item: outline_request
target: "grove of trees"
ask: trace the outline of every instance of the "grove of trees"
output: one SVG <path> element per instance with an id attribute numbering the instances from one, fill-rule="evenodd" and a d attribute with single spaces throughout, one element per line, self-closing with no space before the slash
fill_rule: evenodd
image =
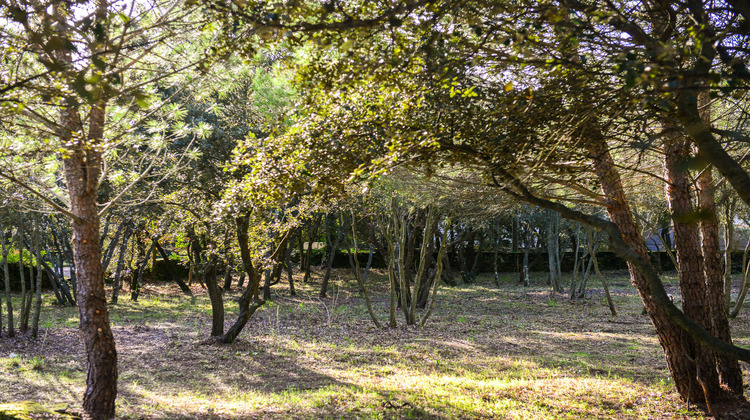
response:
<path id="1" fill-rule="evenodd" d="M 334 256 L 346 253 L 376 327 L 426 326 L 441 285 L 472 281 L 484 252 L 490 252 L 497 280 L 500 248 L 516 252 L 520 283 L 527 283 L 532 248 L 545 248 L 552 290 L 582 297 L 589 277 L 600 271 L 596 253 L 605 247 L 627 262 L 630 276 L 656 332 L 678 394 L 715 415 L 746 403 L 739 361 L 750 362 L 750 350 L 733 345 L 728 319 L 739 311 L 748 288 L 747 275 L 736 300 L 732 301 L 730 250 L 750 202 L 750 174 L 747 167 L 750 6 L 739 0 L 714 0 L 386 1 L 130 1 L 4 0 L 0 2 L 0 171 L 2 251 L 6 334 L 12 337 L 18 316 L 21 330 L 37 337 L 43 273 L 61 305 L 77 305 L 88 372 L 83 408 L 89 418 L 113 418 L 117 393 L 117 352 L 108 314 L 125 281 L 136 300 L 145 268 L 160 255 L 170 276 L 190 299 L 192 281 L 204 284 L 212 304 L 212 336 L 217 345 L 235 341 L 277 281 L 288 281 L 293 294 L 292 254 L 308 280 L 315 242 L 325 242 L 320 299 L 326 299 Z M 370 308 L 366 278 L 376 256 L 382 259 L 391 290 L 389 318 L 383 321 Z M 673 253 L 683 303 L 679 309 L 665 292 L 660 267 L 648 254 L 653 238 Z M 19 261 L 23 304 L 19 312 L 11 303 L 9 262 Z M 236 318 L 226 332 L 223 290 L 242 288 Z M 560 269 L 567 252 L 575 252 L 574 283 L 563 284 Z M 186 255 L 187 283 L 168 253 Z M 35 278 L 27 283 L 24 262 L 33 262 Z M 112 295 L 104 285 L 107 274 L 113 279 Z"/>

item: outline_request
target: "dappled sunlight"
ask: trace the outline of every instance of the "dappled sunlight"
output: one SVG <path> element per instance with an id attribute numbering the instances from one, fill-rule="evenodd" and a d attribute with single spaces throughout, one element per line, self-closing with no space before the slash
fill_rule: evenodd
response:
<path id="1" fill-rule="evenodd" d="M 137 303 L 126 299 L 111 309 L 120 362 L 118 409 L 119 415 L 153 418 L 380 418 L 555 418 L 659 418 L 677 413 L 682 407 L 667 378 L 663 356 L 648 321 L 637 314 L 641 307 L 633 295 L 620 302 L 624 315 L 615 319 L 604 315 L 601 302 L 556 299 L 547 291 L 496 291 L 490 284 L 441 289 L 433 318 L 421 329 L 405 326 L 400 311 L 397 328 L 373 328 L 354 282 L 336 284 L 336 298 L 321 300 L 314 297 L 315 284 L 300 285 L 297 297 L 280 294 L 253 316 L 238 340 L 229 346 L 206 343 L 211 313 L 207 296 L 198 292 L 192 302 L 172 286 L 173 293 L 144 294 Z M 10 382 L 1 386 L 29 389 L 38 400 L 65 401 L 77 408 L 86 376 L 75 327 L 67 325 L 77 315 L 74 308 L 50 308 L 48 341 L 23 347 L 25 361 L 44 349 L 66 356 L 45 356 L 45 369 L 37 372 L 25 366 L 22 375 L 8 374 L 6 359 L 0 358 L 0 367 Z M 233 320 L 237 291 L 225 293 L 227 327 Z M 387 321 L 387 295 L 372 294 L 380 318 Z"/>

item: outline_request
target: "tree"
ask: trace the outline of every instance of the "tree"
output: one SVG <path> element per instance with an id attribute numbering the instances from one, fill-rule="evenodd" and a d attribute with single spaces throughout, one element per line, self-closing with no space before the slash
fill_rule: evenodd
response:
<path id="1" fill-rule="evenodd" d="M 710 162 L 714 162 L 747 202 L 748 176 L 720 146 L 697 112 L 697 92 L 709 85 L 720 99 L 744 84 L 743 68 L 731 67 L 734 58 L 741 62 L 745 35 L 740 24 L 743 11 L 735 5 L 722 9 L 705 10 L 700 3 L 562 2 L 558 4 L 530 3 L 488 5 L 468 2 L 444 15 L 451 2 L 433 4 L 406 18 L 390 22 L 389 31 L 375 29 L 364 35 L 330 38 L 304 73 L 309 85 L 320 88 L 308 96 L 315 109 L 295 132 L 320 148 L 333 141 L 357 152 L 357 160 L 349 166 L 354 177 L 369 173 L 379 174 L 402 161 L 432 173 L 449 164 L 477 168 L 486 181 L 517 199 L 558 211 L 564 216 L 607 230 L 612 247 L 631 262 L 633 282 L 638 288 L 662 342 L 679 392 L 687 399 L 704 401 L 709 410 L 717 409 L 718 381 L 709 382 L 705 391 L 691 388 L 697 367 L 706 372 L 716 369 L 710 357 L 695 361 L 678 342 L 684 328 L 703 347 L 746 358 L 746 352 L 714 337 L 664 299 L 663 288 L 648 258 L 626 198 L 608 139 L 615 145 L 648 148 L 668 135 L 652 128 L 661 121 L 676 120 Z M 612 223 L 561 205 L 549 198 L 583 201 L 607 207 Z M 685 277 L 688 305 L 701 305 L 702 296 L 690 292 L 704 285 Z M 281 19 L 278 27 L 305 28 L 312 23 L 295 21 L 294 17 Z M 688 310 L 704 327 L 712 324 L 710 313 Z M 673 164 L 685 160 L 677 149 L 667 153 Z M 554 189 L 539 187 L 539 182 L 566 187 Z M 714 68 L 714 57 L 726 55 Z M 596 194 L 596 184 L 601 184 L 603 195 Z M 329 19 L 318 25 L 334 27 Z M 629 162 L 628 170 L 641 170 Z"/>
<path id="2" fill-rule="evenodd" d="M 80 316 L 80 328 L 86 351 L 88 373 L 83 405 L 86 415 L 92 418 L 110 418 L 114 416 L 117 374 L 117 355 L 109 321 L 105 295 L 99 232 L 100 219 L 99 196 L 101 182 L 108 169 L 106 163 L 115 157 L 113 151 L 133 125 L 116 119 L 128 116 L 126 111 L 151 106 L 145 87 L 149 81 L 158 80 L 194 65 L 199 59 L 172 67 L 163 62 L 166 53 L 175 51 L 163 40 L 175 41 L 193 28 L 190 11 L 181 10 L 177 3 L 161 2 L 147 5 L 135 2 L 122 4 L 101 0 L 85 4 L 56 1 L 42 3 L 19 1 L 0 2 L 0 11 L 11 24 L 4 26 L 1 32 L 4 58 L 13 64 L 13 72 L 4 73 L 0 88 L 1 118 L 12 126 L 36 134 L 34 138 L 51 140 L 48 144 L 40 141 L 36 147 L 61 160 L 67 197 L 61 200 L 35 188 L 7 171 L 2 172 L 4 178 L 12 180 L 43 199 L 49 206 L 71 218 L 73 233 L 73 251 L 78 282 L 78 304 Z M 124 126 L 125 131 L 111 132 L 109 127 Z"/>

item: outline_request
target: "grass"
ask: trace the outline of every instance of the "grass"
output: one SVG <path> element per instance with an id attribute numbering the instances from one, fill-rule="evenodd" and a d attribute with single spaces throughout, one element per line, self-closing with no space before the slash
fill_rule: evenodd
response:
<path id="1" fill-rule="evenodd" d="M 688 411 L 673 390 L 659 344 L 625 273 L 606 273 L 620 315 L 612 318 L 598 288 L 590 289 L 587 299 L 574 301 L 550 291 L 541 272 L 532 278 L 532 287 L 518 287 L 515 275 L 504 275 L 498 288 L 490 277 L 480 277 L 475 284 L 440 289 L 435 311 L 424 329 L 405 327 L 399 311 L 399 328 L 376 329 L 370 321 L 355 283 L 343 269 L 328 299 L 317 299 L 318 283 L 297 284 L 298 296 L 291 297 L 283 284 L 275 286 L 273 302 L 259 309 L 234 345 L 205 345 L 210 328 L 210 306 L 206 291 L 194 286 L 195 301 L 185 297 L 173 285 L 145 285 L 139 302 L 132 302 L 123 290 L 119 304 L 111 308 L 111 318 L 118 347 L 120 372 L 117 413 L 120 418 L 287 418 L 590 419 L 698 419 L 702 414 Z M 0 347 L 0 403 L 32 399 L 46 404 L 66 403 L 79 408 L 86 375 L 81 345 L 77 339 L 77 309 L 56 307 L 49 295 L 45 300 L 41 340 L 1 339 Z M 383 275 L 369 278 L 376 311 L 382 322 L 387 321 L 388 296 Z M 750 341 L 746 314 L 732 323 L 736 342 L 747 345 Z M 237 290 L 226 292 L 227 326 L 235 319 Z"/>

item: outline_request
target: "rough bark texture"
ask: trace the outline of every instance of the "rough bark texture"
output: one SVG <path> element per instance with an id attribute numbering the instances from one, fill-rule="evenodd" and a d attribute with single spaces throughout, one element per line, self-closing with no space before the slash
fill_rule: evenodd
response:
<path id="1" fill-rule="evenodd" d="M 686 140 L 680 133 L 672 131 L 665 134 L 665 159 L 668 203 L 671 212 L 675 247 L 678 264 L 678 272 L 684 313 L 710 332 L 715 328 L 711 321 L 710 295 L 707 289 L 697 221 L 691 198 L 690 183 L 685 164 L 689 156 L 689 146 Z M 696 362 L 697 378 L 704 392 L 706 402 L 709 407 L 721 398 L 721 390 L 715 360 L 715 354 L 698 345 L 694 340 L 689 339 L 685 341 L 686 351 L 692 355 Z"/>
<path id="2" fill-rule="evenodd" d="M 101 263 L 101 249 L 99 245 L 99 219 L 97 204 L 97 182 L 99 178 L 101 166 L 101 154 L 96 146 L 73 140 L 74 146 L 68 149 L 63 160 L 65 174 L 71 202 L 70 211 L 76 217 L 72 220 L 74 261 L 78 280 L 78 302 L 81 338 L 84 343 L 88 369 L 83 405 L 84 412 L 91 418 L 102 419 L 114 417 L 117 388 L 117 356 L 114 339 L 110 327 L 104 284 L 104 274 Z M 92 111 L 92 121 L 98 125 L 90 128 L 90 137 L 101 138 L 101 131 L 104 121 L 104 107 L 95 107 Z M 77 111 L 71 109 L 64 119 L 70 121 L 77 117 Z"/>
<path id="3" fill-rule="evenodd" d="M 628 262 L 631 279 L 631 283 L 635 286 L 641 297 L 647 312 L 653 324 L 661 345 L 664 351 L 667 364 L 677 390 L 681 397 L 694 402 L 703 400 L 703 396 L 699 386 L 694 382 L 695 368 L 694 363 L 684 354 L 682 344 L 687 335 L 677 326 L 670 322 L 666 315 L 658 310 L 652 298 L 652 292 L 646 278 L 632 263 Z M 612 221 L 619 229 L 625 244 L 642 257 L 648 258 L 647 250 L 643 242 L 624 193 L 619 174 L 616 169 L 606 144 L 603 139 L 594 139 L 590 146 L 590 153 L 594 161 L 594 168 L 601 185 L 606 201 L 605 205 L 609 216 Z"/>
<path id="4" fill-rule="evenodd" d="M 709 305 L 712 334 L 725 342 L 732 343 L 730 328 L 728 322 L 724 296 L 724 281 L 721 262 L 718 223 L 715 211 L 714 191 L 711 168 L 706 168 L 697 181 L 700 189 L 699 202 L 701 221 L 700 229 L 702 237 L 701 243 L 703 252 L 706 286 L 707 292 L 706 297 Z M 725 356 L 717 355 L 716 364 L 720 377 L 720 382 L 734 393 L 742 395 L 743 391 L 742 373 L 738 361 Z M 726 269 L 731 271 L 731 265 Z"/>

